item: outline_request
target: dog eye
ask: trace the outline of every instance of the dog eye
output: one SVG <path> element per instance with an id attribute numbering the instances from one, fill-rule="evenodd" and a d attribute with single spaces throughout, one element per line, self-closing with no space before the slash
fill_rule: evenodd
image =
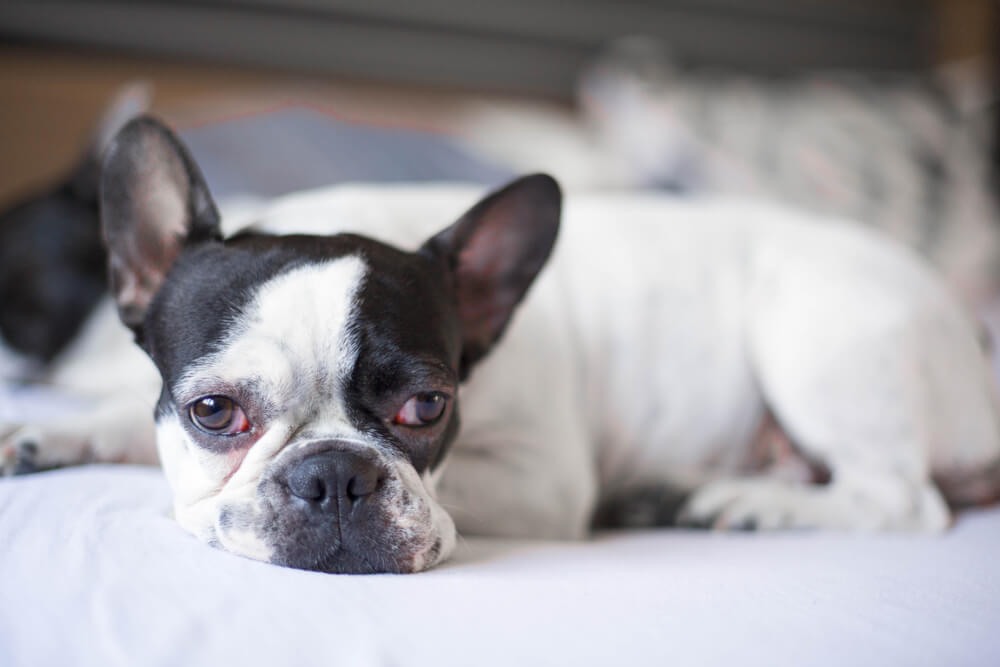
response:
<path id="1" fill-rule="evenodd" d="M 201 430 L 214 435 L 234 435 L 248 431 L 250 427 L 248 419 L 240 406 L 233 400 L 225 396 L 209 396 L 197 400 L 189 406 L 189 413 L 191 421 Z"/>
<path id="2" fill-rule="evenodd" d="M 449 396 L 441 392 L 424 392 L 411 397 L 402 407 L 393 419 L 394 423 L 409 426 L 428 426 L 438 421 L 444 413 Z"/>

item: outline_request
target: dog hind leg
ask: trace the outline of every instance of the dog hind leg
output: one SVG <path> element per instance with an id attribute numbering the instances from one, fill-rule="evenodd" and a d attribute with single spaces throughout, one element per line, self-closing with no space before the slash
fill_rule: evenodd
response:
<path id="1" fill-rule="evenodd" d="M 964 369 L 978 354 L 974 338 L 950 309 L 872 310 L 870 300 L 860 310 L 834 292 L 823 298 L 805 292 L 777 299 L 754 313 L 748 343 L 757 378 L 769 407 L 800 451 L 829 470 L 831 480 L 822 486 L 762 477 L 715 480 L 696 489 L 680 512 L 679 522 L 720 528 L 821 528 L 931 532 L 943 530 L 950 522 L 949 509 L 931 477 L 936 461 L 961 450 L 962 442 L 982 443 L 988 449 L 997 442 L 997 425 L 989 393 Z"/>

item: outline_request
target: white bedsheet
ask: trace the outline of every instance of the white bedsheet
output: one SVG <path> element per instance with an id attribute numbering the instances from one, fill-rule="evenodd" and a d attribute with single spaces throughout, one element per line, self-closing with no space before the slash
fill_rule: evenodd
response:
<path id="1" fill-rule="evenodd" d="M 0 481 L 0 665 L 450 665 L 835 665 L 839 667 L 865 665 L 1000 665 L 1000 508 L 964 514 L 952 532 L 942 537 L 864 536 L 817 534 L 714 534 L 664 531 L 606 535 L 582 544 L 468 540 L 451 563 L 424 574 L 351 576 L 310 573 L 250 561 L 201 545 L 168 519 L 169 492 L 159 470 L 122 466 L 92 466 Z"/>

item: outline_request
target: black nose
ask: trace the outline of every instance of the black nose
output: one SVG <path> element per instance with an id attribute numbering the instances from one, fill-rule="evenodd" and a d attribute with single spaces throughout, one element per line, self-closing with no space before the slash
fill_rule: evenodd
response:
<path id="1" fill-rule="evenodd" d="M 376 491 L 381 480 L 380 470 L 374 463 L 358 455 L 349 452 L 335 451 L 308 456 L 292 466 L 287 475 L 287 485 L 293 495 L 310 503 L 314 508 L 325 512 L 348 511 Z"/>

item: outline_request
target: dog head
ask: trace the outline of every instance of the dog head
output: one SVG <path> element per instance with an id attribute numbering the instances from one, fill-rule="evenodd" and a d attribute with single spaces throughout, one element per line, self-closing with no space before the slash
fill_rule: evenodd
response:
<path id="1" fill-rule="evenodd" d="M 248 557 L 294 567 L 332 572 L 413 572 L 446 559 L 455 544 L 454 522 L 434 498 L 433 481 L 459 428 L 458 385 L 490 349 L 550 253 L 558 229 L 561 195 L 555 182 L 545 175 L 527 176 L 490 195 L 412 254 L 358 235 L 308 236 L 241 235 L 223 240 L 218 215 L 200 172 L 174 134 L 153 119 L 139 118 L 122 129 L 106 158 L 101 195 L 103 229 L 109 252 L 111 286 L 121 316 L 160 371 L 164 383 L 156 412 L 159 453 L 175 496 L 175 515 L 180 524 L 207 542 Z"/>

